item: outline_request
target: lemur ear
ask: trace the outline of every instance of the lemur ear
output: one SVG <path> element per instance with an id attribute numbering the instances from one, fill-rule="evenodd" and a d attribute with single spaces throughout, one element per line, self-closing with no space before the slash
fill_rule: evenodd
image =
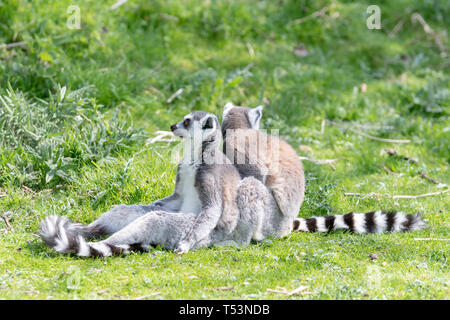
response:
<path id="1" fill-rule="evenodd" d="M 258 130 L 260 125 L 260 121 L 262 116 L 262 111 L 264 107 L 265 106 L 262 105 L 258 106 L 249 110 L 248 113 L 249 120 L 252 126 L 252 128 Z"/>
<path id="2" fill-rule="evenodd" d="M 233 109 L 234 105 L 232 102 L 229 102 L 225 104 L 224 108 L 223 115 L 226 115 L 231 109 L 232 107 Z"/>
<path id="3" fill-rule="evenodd" d="M 204 120 L 202 127 L 202 129 L 213 129 L 214 127 L 214 118 L 210 116 L 205 119 L 207 120 Z"/>

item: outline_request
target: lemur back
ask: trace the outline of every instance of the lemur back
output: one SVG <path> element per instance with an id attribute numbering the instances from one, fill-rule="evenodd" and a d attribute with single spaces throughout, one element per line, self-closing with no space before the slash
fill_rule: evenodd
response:
<path id="1" fill-rule="evenodd" d="M 224 137 L 224 152 L 230 159 L 243 177 L 252 176 L 262 181 L 272 192 L 283 215 L 293 218 L 297 216 L 304 198 L 305 188 L 305 182 L 302 164 L 298 156 L 291 146 L 281 139 L 267 134 L 259 130 L 259 123 L 262 113 L 262 106 L 253 109 L 235 106 L 228 102 L 224 109 L 222 127 L 222 133 Z"/>

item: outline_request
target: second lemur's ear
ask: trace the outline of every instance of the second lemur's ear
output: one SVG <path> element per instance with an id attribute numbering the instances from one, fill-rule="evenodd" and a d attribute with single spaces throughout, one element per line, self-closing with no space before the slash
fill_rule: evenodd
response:
<path id="1" fill-rule="evenodd" d="M 223 112 L 223 115 L 226 115 L 234 106 L 235 105 L 231 102 L 229 102 L 225 104 Z"/>
<path id="2" fill-rule="evenodd" d="M 248 113 L 249 120 L 251 124 L 252 128 L 258 130 L 260 125 L 260 121 L 262 116 L 262 111 L 264 107 L 265 106 L 262 105 L 258 106 L 249 110 Z"/>

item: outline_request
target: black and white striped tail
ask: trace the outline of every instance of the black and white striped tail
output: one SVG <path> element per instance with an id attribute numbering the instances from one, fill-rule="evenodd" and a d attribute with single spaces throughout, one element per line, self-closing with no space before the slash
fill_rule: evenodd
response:
<path id="1" fill-rule="evenodd" d="M 323 217 L 301 218 L 294 219 L 293 231 L 304 232 L 329 232 L 337 230 L 348 230 L 357 234 L 369 233 L 400 232 L 423 229 L 426 225 L 422 218 L 420 213 L 409 215 L 399 212 L 393 212 L 377 211 L 366 213 L 349 213 L 342 215 L 335 215 Z"/>
<path id="2" fill-rule="evenodd" d="M 98 238 L 102 236 L 107 234 L 104 229 L 98 226 L 86 225 L 72 222 L 65 217 L 61 216 L 48 216 L 41 224 L 41 231 L 45 228 L 45 230 L 52 234 L 56 231 L 55 227 L 59 224 L 64 225 L 65 230 L 69 231 L 72 235 L 79 235 L 86 239 L 91 238 Z"/>
<path id="3" fill-rule="evenodd" d="M 138 244 L 128 245 L 116 245 L 110 244 L 104 241 L 96 242 L 87 242 L 83 236 L 79 229 L 80 225 L 72 222 L 63 216 L 49 216 L 41 223 L 40 230 L 40 234 L 43 241 L 49 247 L 60 253 L 73 253 L 79 256 L 86 257 L 105 257 L 114 255 L 127 254 L 131 251 L 148 250 L 147 246 L 142 246 Z"/>

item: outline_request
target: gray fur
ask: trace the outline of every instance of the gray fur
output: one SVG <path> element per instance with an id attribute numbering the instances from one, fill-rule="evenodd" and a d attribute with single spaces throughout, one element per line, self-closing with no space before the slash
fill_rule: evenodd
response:
<path id="1" fill-rule="evenodd" d="M 41 224 L 41 232 L 44 241 L 58 252 L 65 253 L 74 253 L 80 256 L 108 256 L 119 253 L 128 253 L 132 248 L 136 249 L 138 244 L 140 248 L 147 250 L 153 246 L 160 245 L 167 249 L 178 250 L 180 242 L 196 227 L 197 215 L 189 213 L 170 213 L 162 211 L 152 211 L 140 217 L 106 239 L 98 242 L 87 242 L 74 230 L 70 226 L 74 224 L 62 216 L 50 216 Z M 237 197 L 237 202 L 242 209 L 236 228 L 230 234 L 220 228 L 214 228 L 209 234 L 192 245 L 192 250 L 213 245 L 233 245 L 240 246 L 248 244 L 257 225 L 263 214 L 265 203 L 261 201 L 267 191 L 265 187 L 260 182 L 253 178 L 246 178 L 239 183 L 238 189 L 241 191 Z M 49 232 L 48 226 L 53 226 L 53 231 Z"/>
<path id="2" fill-rule="evenodd" d="M 261 240 L 270 236 L 275 237 L 283 237 L 293 230 L 293 220 L 297 215 L 304 196 L 304 176 L 300 159 L 288 144 L 273 137 L 267 135 L 268 142 L 283 143 L 283 149 L 279 151 L 289 151 L 289 154 L 280 154 L 280 161 L 275 163 L 263 153 L 257 153 L 253 154 L 249 144 L 238 143 L 234 140 L 236 136 L 247 135 L 252 138 L 259 138 L 266 134 L 258 131 L 263 107 L 252 108 L 236 106 L 229 102 L 224 107 L 222 122 L 222 131 L 224 138 L 223 151 L 232 161 L 242 177 L 254 177 L 263 183 L 268 190 L 265 200 L 267 208 L 260 226 L 254 236 L 254 240 Z M 273 177 L 283 182 L 283 189 L 277 188 L 276 192 L 270 186 L 268 182 L 268 170 L 278 165 L 284 170 L 271 170 Z M 239 154 L 243 155 L 245 163 L 237 161 Z M 247 161 L 253 157 L 253 162 Z M 237 135 L 235 130 L 239 130 Z M 288 198 L 288 194 L 293 195 Z"/>
<path id="3" fill-rule="evenodd" d="M 97 220 L 85 227 L 79 224 L 75 224 L 63 217 L 50 216 L 41 223 L 41 237 L 47 245 L 62 253 L 72 252 L 80 256 L 107 256 L 120 253 L 126 253 L 136 247 L 147 249 L 154 245 L 159 245 L 182 252 L 216 244 L 247 245 L 259 230 L 264 218 L 264 212 L 270 205 L 267 201 L 270 197 L 270 193 L 262 183 L 253 178 L 241 179 L 237 170 L 220 150 L 221 134 L 219 124 L 215 116 L 202 112 L 193 112 L 181 122 L 171 127 L 174 133 L 194 143 L 193 153 L 186 154 L 178 168 L 175 190 L 172 195 L 146 206 L 134 205 L 130 206 L 120 205 L 105 213 Z M 113 234 L 108 238 L 99 242 L 86 242 L 85 236 L 92 236 L 95 230 L 99 230 L 99 234 Z M 194 177 L 191 181 L 185 182 L 187 172 Z M 180 212 L 181 208 L 190 208 L 194 212 Z M 195 190 L 197 197 L 190 194 L 186 196 L 188 190 Z M 193 136 L 202 131 L 201 140 Z M 197 198 L 200 203 L 198 210 L 195 202 Z M 214 163 L 204 161 L 214 159 Z"/>

